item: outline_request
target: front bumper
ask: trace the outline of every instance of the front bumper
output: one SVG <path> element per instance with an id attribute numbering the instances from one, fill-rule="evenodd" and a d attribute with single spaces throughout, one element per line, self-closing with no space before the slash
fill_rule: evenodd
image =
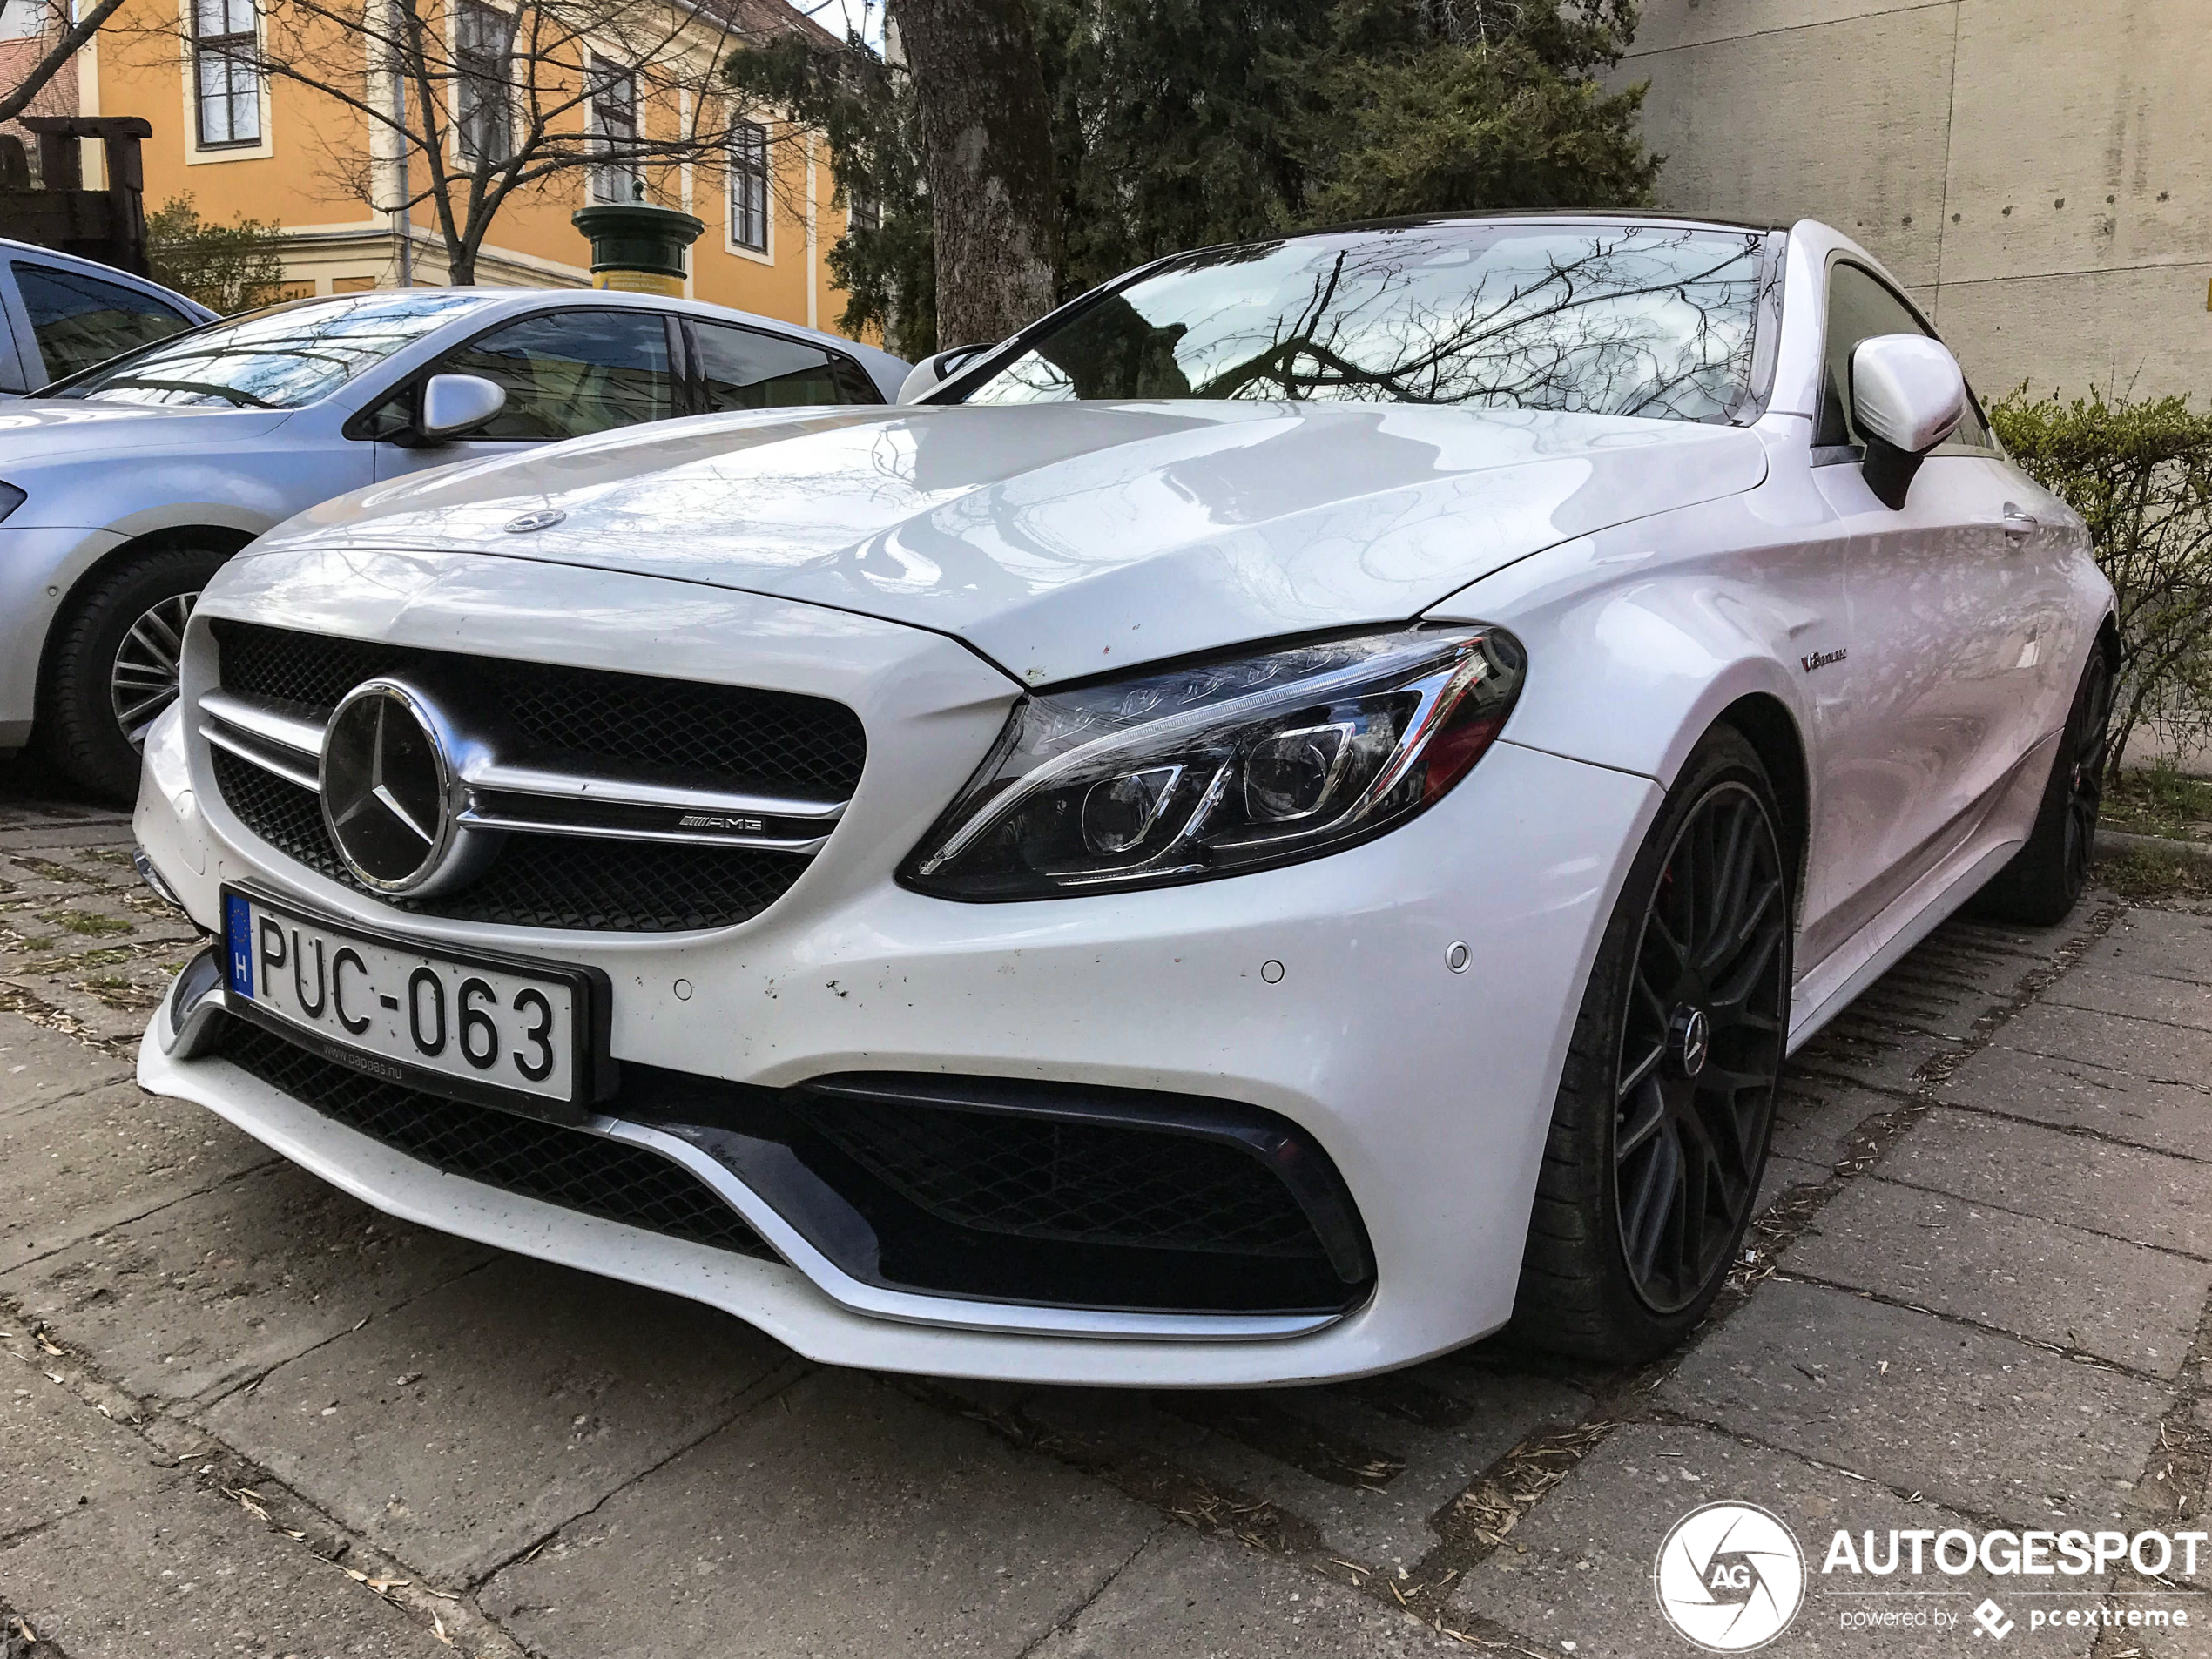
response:
<path id="1" fill-rule="evenodd" d="M 624 1062 L 774 1089 L 854 1071 L 1032 1079 L 1239 1101 L 1289 1120 L 1327 1152 L 1363 1219 L 1375 1267 L 1372 1294 L 1343 1315 L 1206 1315 L 1035 1305 L 900 1292 L 846 1275 L 765 1198 L 694 1147 L 645 1124 L 607 1118 L 594 1132 L 656 1150 L 706 1180 L 774 1250 L 773 1261 L 698 1245 L 456 1177 L 395 1152 L 177 1036 L 165 1006 L 140 1049 L 139 1076 L 149 1089 L 195 1100 L 369 1204 L 421 1224 L 715 1305 L 819 1360 L 878 1369 L 1042 1382 L 1223 1386 L 1316 1380 L 1383 1371 L 1465 1344 L 1508 1318 L 1560 1064 L 1597 936 L 1660 792 L 1649 780 L 1501 742 L 1436 808 L 1378 841 L 1305 864 L 1184 888 L 1026 904 L 965 905 L 924 898 L 892 883 L 889 871 L 966 768 L 930 754 L 938 797 L 908 800 L 878 822 L 867 799 L 900 756 L 871 718 L 871 778 L 819 866 L 756 921 L 714 934 L 643 938 L 489 928 L 397 914 L 254 846 L 213 802 L 202 810 L 174 718 L 154 733 L 137 822 L 140 841 L 198 920 L 212 927 L 219 882 L 253 881 L 360 926 L 603 968 L 614 985 L 613 1054 Z M 972 763 L 1001 716 L 956 686 L 945 701 L 977 716 L 925 714 Z"/>

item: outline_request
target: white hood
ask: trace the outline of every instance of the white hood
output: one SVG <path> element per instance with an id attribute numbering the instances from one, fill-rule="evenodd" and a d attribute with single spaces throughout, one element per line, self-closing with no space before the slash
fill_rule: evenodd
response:
<path id="1" fill-rule="evenodd" d="M 792 412 L 673 421 L 441 471 L 340 497 L 287 522 L 255 545 L 255 553 L 323 547 L 462 550 L 641 573 L 832 606 L 954 635 L 1030 684 L 1299 631 L 1409 618 L 1501 565 L 1576 535 L 1755 487 L 1765 475 L 1764 446 L 1743 429 L 1600 416 L 1372 406 L 1180 401 Z M 543 529 L 509 530 L 520 516 L 563 514 Z"/>

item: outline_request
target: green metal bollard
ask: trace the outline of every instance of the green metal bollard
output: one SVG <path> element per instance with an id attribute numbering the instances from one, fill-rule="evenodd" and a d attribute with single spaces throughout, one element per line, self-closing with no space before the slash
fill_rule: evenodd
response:
<path id="1" fill-rule="evenodd" d="M 681 296 L 685 277 L 685 252 L 704 231 L 704 222 L 694 215 L 675 209 L 651 205 L 643 199 L 644 185 L 636 185 L 638 199 L 631 203 L 595 205 L 574 212 L 571 223 L 591 241 L 594 289 Z"/>

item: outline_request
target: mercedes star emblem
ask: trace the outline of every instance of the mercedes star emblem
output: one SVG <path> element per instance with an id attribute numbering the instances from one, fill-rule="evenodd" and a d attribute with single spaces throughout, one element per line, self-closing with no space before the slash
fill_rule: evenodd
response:
<path id="1" fill-rule="evenodd" d="M 445 720 L 425 694 L 401 680 L 381 677 L 361 684 L 341 700 L 327 726 L 320 772 L 320 790 L 326 827 L 347 868 L 365 886 L 383 894 L 417 894 L 456 887 L 479 872 L 495 849 L 496 838 L 473 833 L 455 820 L 459 803 Z"/>

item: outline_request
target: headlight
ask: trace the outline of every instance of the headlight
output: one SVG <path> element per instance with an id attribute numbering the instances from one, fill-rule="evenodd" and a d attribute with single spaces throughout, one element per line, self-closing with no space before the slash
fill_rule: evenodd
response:
<path id="1" fill-rule="evenodd" d="M 905 884 L 935 895 L 972 900 L 1037 899 L 1206 880 L 1318 856 L 1378 835 L 1426 808 L 1466 774 L 1501 729 L 1522 682 L 1525 658 L 1517 640 L 1494 627 L 1414 627 L 1325 640 L 1055 690 L 1022 698 L 991 755 L 899 872 Z"/>

